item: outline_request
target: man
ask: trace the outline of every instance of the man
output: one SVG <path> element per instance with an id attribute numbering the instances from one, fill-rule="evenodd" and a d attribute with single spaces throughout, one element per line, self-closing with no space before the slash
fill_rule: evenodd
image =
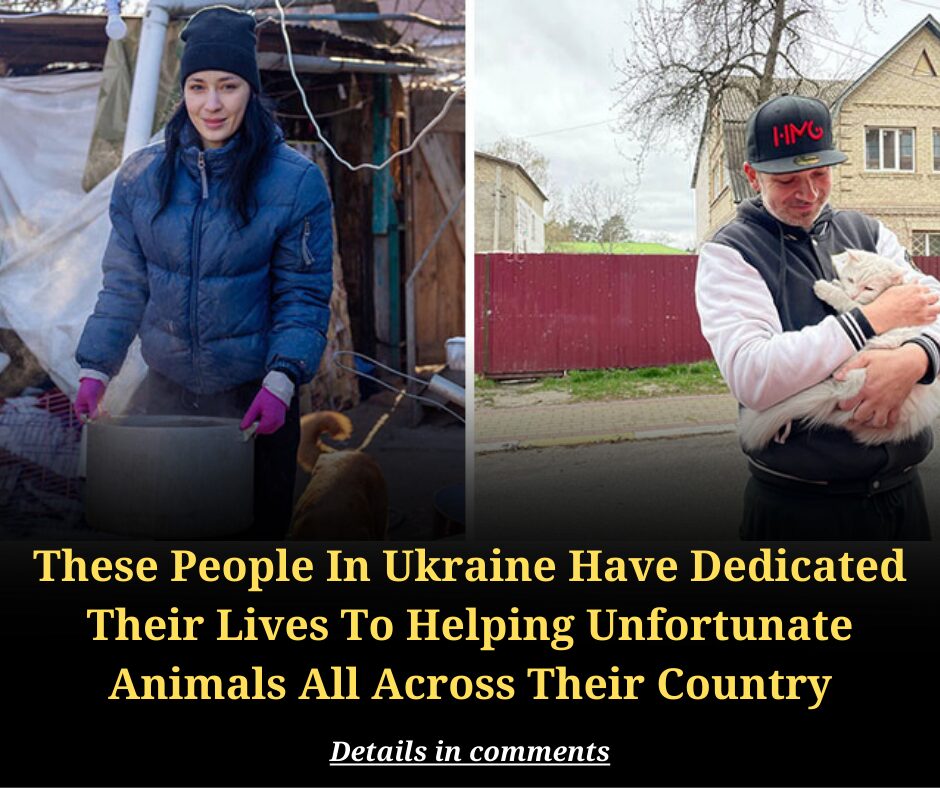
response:
<path id="1" fill-rule="evenodd" d="M 830 256 L 850 248 L 873 251 L 911 266 L 896 236 L 880 222 L 853 211 L 834 211 L 828 206 L 833 167 L 848 157 L 834 148 L 829 110 L 817 99 L 783 95 L 758 106 L 748 121 L 746 175 L 758 196 L 740 204 L 736 218 L 720 230 L 700 250 L 695 294 L 703 332 L 727 383 L 741 405 L 760 411 L 833 375 L 838 379 L 851 368 L 866 368 L 866 384 L 858 396 L 839 405 L 854 410 L 853 423 L 883 428 L 896 423 L 899 407 L 914 386 L 931 384 L 940 369 L 940 283 L 911 269 L 911 282 L 888 289 L 867 306 L 839 316 L 812 293 L 815 280 L 836 278 Z M 770 445 L 749 455 L 750 479 L 746 488 L 741 536 L 750 539 L 884 539 L 929 538 L 929 526 L 917 466 L 933 447 L 929 428 L 909 441 L 866 447 L 853 440 L 850 430 L 825 427 L 807 431 L 795 422 Z M 924 334 L 896 349 L 858 352 L 868 338 L 900 326 L 924 326 Z"/>

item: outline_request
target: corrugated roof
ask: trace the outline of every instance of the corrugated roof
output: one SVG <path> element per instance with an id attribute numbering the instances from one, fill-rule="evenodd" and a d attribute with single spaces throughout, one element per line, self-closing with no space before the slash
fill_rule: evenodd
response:
<path id="1" fill-rule="evenodd" d="M 465 38 L 465 30 L 441 30 L 412 21 L 398 20 L 386 21 L 379 23 L 392 29 L 395 35 L 400 37 L 398 43 L 416 48 L 419 52 L 444 46 L 464 46 Z M 416 12 L 423 16 L 446 22 L 466 23 L 465 0 L 376 0 L 379 13 L 397 13 Z M 368 33 L 364 23 L 344 23 L 343 25 L 355 38 L 357 27 Z M 317 23 L 329 29 L 337 30 L 341 29 L 341 24 L 332 20 Z M 321 10 L 316 8 L 308 9 L 298 8 L 298 13 L 315 12 Z M 327 13 L 341 10 L 335 8 L 321 9 Z M 366 7 L 355 10 L 366 13 Z M 345 12 L 353 9 L 343 8 Z"/>
<path id="2" fill-rule="evenodd" d="M 0 24 L 0 60 L 17 75 L 35 73 L 51 62 L 86 62 L 98 67 L 103 63 L 109 39 L 104 33 L 105 15 L 61 14 L 3 20 Z M 293 50 L 297 54 L 333 55 L 394 62 L 426 62 L 424 58 L 416 56 L 408 50 L 395 50 L 341 35 L 312 25 L 291 23 L 288 17 L 289 33 Z M 258 27 L 258 52 L 283 52 L 285 48 L 280 26 L 272 21 Z"/>
<path id="3" fill-rule="evenodd" d="M 787 94 L 819 98 L 831 107 L 843 90 L 852 84 L 852 80 L 814 80 L 789 78 L 773 80 L 773 95 Z M 721 114 L 724 121 L 746 121 L 757 104 L 753 96 L 756 90 L 758 80 L 752 77 L 735 79 L 723 93 L 721 99 Z"/>

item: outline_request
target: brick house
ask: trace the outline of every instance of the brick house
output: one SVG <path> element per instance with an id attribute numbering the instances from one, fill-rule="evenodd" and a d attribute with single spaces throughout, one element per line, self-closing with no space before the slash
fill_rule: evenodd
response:
<path id="1" fill-rule="evenodd" d="M 474 248 L 476 252 L 498 251 L 540 253 L 544 252 L 544 208 L 548 199 L 522 166 L 515 162 L 477 151 L 474 155 L 474 179 L 475 185 L 474 212 Z"/>
<path id="2" fill-rule="evenodd" d="M 849 156 L 847 162 L 833 168 L 832 206 L 862 211 L 886 223 L 913 255 L 940 254 L 940 47 L 940 24 L 929 14 L 855 81 L 781 80 L 775 91 L 819 97 L 831 107 L 836 145 Z M 697 247 L 734 215 L 737 203 L 754 195 L 741 169 L 745 156 L 745 122 L 755 104 L 744 79 L 727 91 L 705 122 L 696 160 L 692 185 L 695 190 L 696 242 Z"/>

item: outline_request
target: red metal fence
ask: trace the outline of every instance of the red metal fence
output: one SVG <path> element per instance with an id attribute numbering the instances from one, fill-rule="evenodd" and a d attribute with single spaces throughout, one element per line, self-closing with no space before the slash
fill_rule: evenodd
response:
<path id="1" fill-rule="evenodd" d="M 923 272 L 940 279 L 940 256 L 921 256 L 914 258 L 914 264 Z"/>
<path id="2" fill-rule="evenodd" d="M 558 372 L 573 369 L 636 367 L 692 362 L 711 358 L 710 349 L 701 334 L 694 299 L 695 256 L 532 254 L 489 253 L 475 255 L 475 372 L 495 377 Z M 927 273 L 940 276 L 940 257 L 920 257 L 914 262 Z"/>

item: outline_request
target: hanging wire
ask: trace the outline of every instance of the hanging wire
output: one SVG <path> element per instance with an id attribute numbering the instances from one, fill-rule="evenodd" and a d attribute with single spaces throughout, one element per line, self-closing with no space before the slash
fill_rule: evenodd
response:
<path id="1" fill-rule="evenodd" d="M 330 143 L 326 140 L 308 104 L 306 94 L 295 69 L 285 13 L 280 0 L 274 0 L 279 13 L 282 32 L 290 71 L 301 97 L 304 108 L 317 133 L 318 138 L 330 152 L 337 161 L 351 171 L 357 171 L 361 169 L 380 171 L 386 167 L 394 160 L 411 152 L 425 135 L 439 123 L 448 112 L 453 102 L 466 91 L 464 86 L 452 93 L 437 116 L 425 126 L 408 147 L 396 152 L 381 164 L 363 163 L 354 166 L 340 156 Z"/>
<path id="2" fill-rule="evenodd" d="M 370 380 L 393 392 L 407 396 L 445 411 L 456 418 L 462 423 L 466 424 L 465 418 L 444 405 L 426 397 L 409 393 L 404 389 L 397 388 L 369 374 L 343 364 L 339 361 L 337 357 L 347 355 L 365 360 L 391 373 L 424 386 L 428 384 L 426 380 L 412 376 L 383 364 L 377 360 L 355 351 L 339 350 L 334 352 L 332 359 L 333 363 L 342 369 Z"/>

